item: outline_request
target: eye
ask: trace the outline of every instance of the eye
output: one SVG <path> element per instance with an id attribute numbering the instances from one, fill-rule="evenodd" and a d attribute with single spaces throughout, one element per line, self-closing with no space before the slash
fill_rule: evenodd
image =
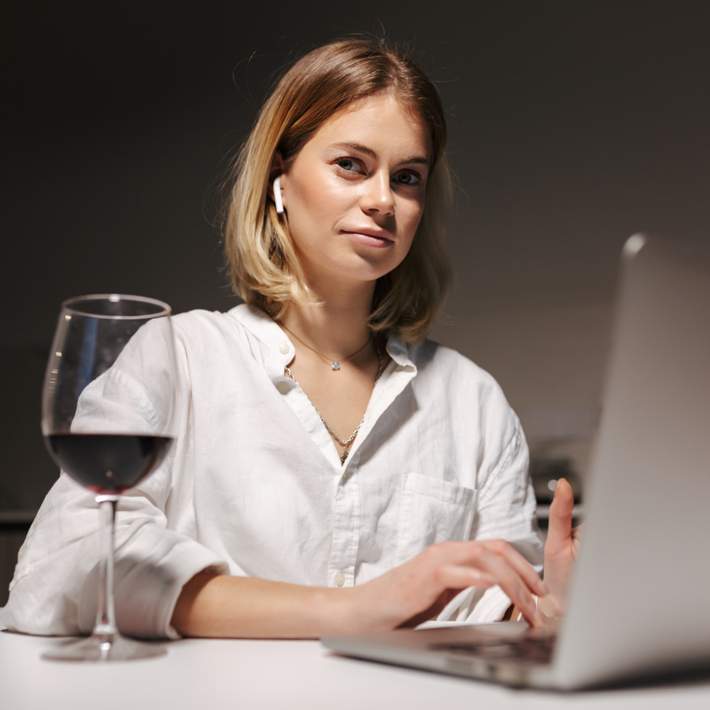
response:
<path id="1" fill-rule="evenodd" d="M 354 158 L 346 157 L 339 158 L 334 162 L 338 167 L 348 173 L 359 172 L 364 174 L 365 170 L 362 162 Z"/>
<path id="2" fill-rule="evenodd" d="M 406 170 L 399 173 L 395 176 L 395 182 L 400 185 L 409 186 L 418 186 L 422 181 L 422 177 L 418 172 L 410 170 Z"/>

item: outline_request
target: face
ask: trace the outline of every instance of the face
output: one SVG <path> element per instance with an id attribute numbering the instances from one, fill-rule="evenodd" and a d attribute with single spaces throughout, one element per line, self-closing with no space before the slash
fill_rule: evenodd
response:
<path id="1" fill-rule="evenodd" d="M 408 254 L 423 212 L 430 157 L 430 148 L 426 127 L 389 92 L 363 99 L 331 117 L 306 143 L 281 176 L 282 195 L 290 232 L 310 286 L 324 279 L 336 279 L 340 282 L 369 282 L 372 286 L 375 280 L 397 267 Z"/>

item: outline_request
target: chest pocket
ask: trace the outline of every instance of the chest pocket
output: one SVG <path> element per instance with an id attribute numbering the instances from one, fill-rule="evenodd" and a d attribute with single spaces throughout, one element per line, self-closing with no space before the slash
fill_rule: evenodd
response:
<path id="1" fill-rule="evenodd" d="M 473 489 L 457 485 L 449 481 L 413 473 L 408 473 L 404 477 L 398 521 L 397 563 L 405 562 L 418 554 L 431 544 L 449 540 L 466 540 L 470 533 L 474 514 L 477 492 Z"/>

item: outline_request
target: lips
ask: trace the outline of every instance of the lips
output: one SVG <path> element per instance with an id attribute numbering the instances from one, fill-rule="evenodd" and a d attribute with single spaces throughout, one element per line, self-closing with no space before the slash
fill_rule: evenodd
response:
<path id="1" fill-rule="evenodd" d="M 395 242 L 391 237 L 388 232 L 380 231 L 367 228 L 352 228 L 354 229 L 341 230 L 344 234 L 358 235 L 378 240 L 386 244 L 391 244 Z"/>

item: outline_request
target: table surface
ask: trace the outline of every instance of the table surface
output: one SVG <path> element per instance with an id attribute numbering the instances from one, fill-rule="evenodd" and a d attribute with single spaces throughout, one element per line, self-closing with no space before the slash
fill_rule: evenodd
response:
<path id="1" fill-rule="evenodd" d="M 234 640 L 183 640 L 167 643 L 168 655 L 161 658 L 130 662 L 101 664 L 62 663 L 42 661 L 38 655 L 58 640 L 0 632 L 0 707 L 4 710 L 19 710 L 55 707 L 77 710 L 138 710 L 142 708 L 195 709 L 250 708 L 353 710 L 437 708 L 453 709 L 540 708 L 595 708 L 632 710 L 710 708 L 710 677 L 668 684 L 569 694 L 513 690 L 482 682 L 340 657 L 329 652 L 316 641 Z"/>

